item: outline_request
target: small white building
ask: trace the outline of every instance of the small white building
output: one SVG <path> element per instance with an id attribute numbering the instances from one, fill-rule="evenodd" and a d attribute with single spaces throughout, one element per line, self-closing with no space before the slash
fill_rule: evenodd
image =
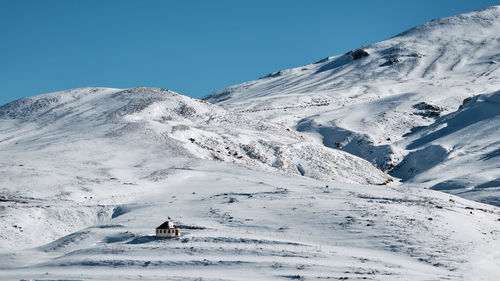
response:
<path id="1" fill-rule="evenodd" d="M 170 238 L 179 237 L 181 236 L 181 232 L 179 228 L 175 225 L 174 225 L 172 221 L 168 220 L 156 228 L 156 237 L 163 238 Z"/>

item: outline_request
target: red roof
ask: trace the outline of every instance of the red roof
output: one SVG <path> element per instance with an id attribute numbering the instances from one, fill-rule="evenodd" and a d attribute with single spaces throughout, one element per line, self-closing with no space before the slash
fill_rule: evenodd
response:
<path id="1" fill-rule="evenodd" d="M 169 229 L 168 224 L 168 223 L 172 221 L 165 221 L 165 222 L 156 228 L 157 229 Z M 175 224 L 173 228 L 176 228 Z"/>

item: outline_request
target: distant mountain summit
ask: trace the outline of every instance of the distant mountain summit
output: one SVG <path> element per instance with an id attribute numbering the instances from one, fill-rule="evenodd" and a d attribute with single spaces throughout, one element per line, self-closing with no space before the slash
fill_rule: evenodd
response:
<path id="1" fill-rule="evenodd" d="M 499 23 L 500 19 L 500 6 L 491 6 L 476 11 L 438 19 L 431 21 L 415 27 L 397 35 L 396 37 L 407 36 L 417 33 L 422 35 L 422 32 L 432 32 L 441 29 L 448 28 L 455 33 L 447 36 L 463 36 L 470 35 L 466 32 L 471 31 L 477 34 L 487 30 L 478 30 L 477 27 L 482 27 L 486 29 L 493 27 Z M 462 32 L 461 34 L 457 34 L 456 32 Z"/>
<path id="2" fill-rule="evenodd" d="M 500 6 L 495 6 L 468 13 L 431 21 L 404 32 L 384 41 L 366 46 L 304 66 L 272 73 L 259 79 L 222 89 L 206 96 L 204 100 L 215 103 L 225 108 L 281 123 L 316 138 L 317 142 L 332 148 L 342 150 L 366 159 L 381 169 L 410 182 L 422 183 L 427 187 L 437 186 L 441 189 L 451 191 L 439 183 L 449 182 L 460 183 L 458 188 L 452 191 L 486 202 L 496 202 L 489 188 L 487 199 L 478 194 L 486 194 L 484 189 L 476 190 L 477 186 L 500 178 L 500 171 L 498 167 L 498 157 L 484 158 L 500 148 L 498 142 L 499 136 L 497 113 L 490 116 L 489 133 L 473 139 L 462 137 L 462 129 L 455 132 L 457 143 L 446 143 L 435 140 L 427 144 L 434 148 L 411 145 L 408 140 L 414 138 L 418 131 L 431 133 L 428 128 L 438 125 L 447 126 L 448 114 L 460 115 L 457 111 L 464 102 L 472 99 L 477 95 L 489 95 L 500 89 Z M 443 172 L 442 167 L 452 165 L 451 159 L 463 157 L 476 156 L 460 164 L 470 166 L 468 170 Z M 485 138 L 473 152 L 468 150 L 458 151 L 469 141 L 479 142 L 477 138 Z M 494 99 L 486 98 L 484 103 L 491 103 Z M 483 122 L 479 122 L 474 126 L 482 126 Z M 414 155 L 420 155 L 416 162 Z"/>
<path id="3" fill-rule="evenodd" d="M 478 79 L 491 85 L 493 77 L 481 77 L 498 68 L 491 65 L 498 63 L 500 59 L 498 52 L 500 20 L 500 6 L 494 6 L 477 11 L 436 20 L 418 26 L 384 41 L 360 48 L 341 55 L 326 58 L 312 64 L 269 74 L 257 80 L 222 89 L 204 97 L 206 101 L 230 105 L 250 99 L 267 97 L 286 94 L 301 94 L 326 93 L 335 94 L 343 88 L 361 84 L 373 84 L 377 81 L 389 79 L 394 82 L 411 82 L 407 79 L 441 79 L 458 83 L 458 78 L 468 78 L 463 83 L 479 84 Z M 345 92 L 343 96 L 352 96 L 365 93 L 360 89 L 349 94 Z M 360 56 L 361 51 L 365 54 Z"/>

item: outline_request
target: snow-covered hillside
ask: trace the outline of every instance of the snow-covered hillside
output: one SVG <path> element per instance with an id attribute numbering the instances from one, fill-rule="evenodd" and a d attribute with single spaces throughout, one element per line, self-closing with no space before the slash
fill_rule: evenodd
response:
<path id="1" fill-rule="evenodd" d="M 385 41 L 298 68 L 276 72 L 255 81 L 233 86 L 197 100 L 167 90 L 143 87 L 130 89 L 82 88 L 21 99 L 0 107 L 0 280 L 440 280 L 497 281 L 500 274 L 500 208 L 480 202 L 500 206 L 500 91 L 500 6 L 438 20 L 417 27 Z M 177 239 L 155 239 L 155 229 L 171 216 L 184 235 Z M 382 171 L 390 171 L 400 182 Z"/>
<path id="2" fill-rule="evenodd" d="M 98 88 L 84 88 L 49 94 L 18 100 L 0 107 L 0 185 L 2 189 L 2 200 L 21 202 L 34 200 L 41 203 L 52 199 L 76 201 L 89 207 L 83 211 L 74 212 L 67 209 L 31 209 L 26 213 L 16 208 L 5 209 L 9 222 L 1 225 L 3 236 L 9 238 L 1 241 L 2 247 L 11 244 L 13 239 L 22 244 L 33 244 L 50 241 L 62 234 L 100 219 L 94 215 L 97 209 L 105 217 L 110 210 L 99 205 L 101 196 L 108 197 L 109 191 L 138 185 L 137 180 L 158 181 L 169 176 L 171 165 L 169 159 L 178 158 L 187 163 L 196 159 L 207 159 L 257 167 L 264 170 L 308 176 L 320 179 L 334 179 L 340 182 L 374 184 L 384 184 L 390 182 L 391 178 L 366 161 L 348 154 L 311 143 L 297 132 L 273 123 L 228 112 L 219 107 L 165 90 L 148 88 L 137 88 L 126 90 Z M 20 216 L 25 216 L 30 225 L 46 229 L 40 236 L 39 231 L 20 233 L 13 227 Z M 46 223 L 54 223 L 47 219 L 54 216 L 59 218 L 57 227 L 53 229 Z M 132 193 L 136 190 L 129 188 Z"/>
<path id="3" fill-rule="evenodd" d="M 82 141 L 99 141 L 116 142 L 124 137 L 134 146 L 140 146 L 143 141 L 152 145 L 167 146 L 163 150 L 169 155 L 179 155 L 237 163 L 323 179 L 336 179 L 340 181 L 349 182 L 382 184 L 391 180 L 390 176 L 379 171 L 372 165 L 364 160 L 346 153 L 316 145 L 300 134 L 281 125 L 231 112 L 203 101 L 197 100 L 166 90 L 150 88 L 138 88 L 123 90 L 92 88 L 85 88 L 66 91 L 18 100 L 0 107 L 0 131 L 2 138 L 0 150 L 9 154 L 16 149 L 28 150 L 33 149 L 39 152 L 44 149 L 60 149 L 60 144 L 70 147 Z M 107 147 L 94 146 L 87 151 L 99 154 Z"/>
<path id="4" fill-rule="evenodd" d="M 165 90 L 148 88 L 120 89 L 84 88 L 38 96 L 12 102 L 0 108 L 0 188 L 0 280 L 39 279 L 61 280 L 186 279 L 223 280 L 352 279 L 389 280 L 437 280 L 442 279 L 493 280 L 500 270 L 498 244 L 500 233 L 500 209 L 439 192 L 411 186 L 387 185 L 391 178 L 362 159 L 326 147 L 282 125 L 227 111 L 219 107 Z M 155 228 L 170 215 L 182 229 L 183 238 L 171 240 L 158 240 L 153 237 Z"/>
<path id="5" fill-rule="evenodd" d="M 447 183 L 460 179 L 461 189 L 468 189 L 485 184 L 489 187 L 500 178 L 498 170 L 499 157 L 489 152 L 500 150 L 498 123 L 499 108 L 494 98 L 484 100 L 491 111 L 484 122 L 473 122 L 474 116 L 460 113 L 459 108 L 463 102 L 477 95 L 489 96 L 500 89 L 500 5 L 469 13 L 432 21 L 409 30 L 385 41 L 362 47 L 344 54 L 327 58 L 306 66 L 275 72 L 257 80 L 229 87 L 208 95 L 204 99 L 230 110 L 241 112 L 287 125 L 316 138 L 317 142 L 329 147 L 343 150 L 361 157 L 407 181 L 423 183 L 432 178 L 432 184 L 445 191 L 453 187 L 442 188 Z M 425 151 L 415 151 L 416 146 L 408 143 L 418 129 L 430 126 L 427 130 L 421 130 L 420 134 L 436 128 L 435 123 L 445 127 L 449 119 L 448 114 L 455 116 L 471 130 L 488 132 L 480 137 L 480 146 L 465 142 L 478 140 L 478 138 L 460 137 L 468 132 L 457 128 L 453 137 L 459 137 L 446 147 L 427 147 Z M 462 193 L 467 197 L 498 205 L 498 194 Z M 454 167 L 466 163 L 475 167 L 473 172 L 466 167 Z M 423 153 L 430 156 L 430 162 L 418 157 Z M 436 169 L 428 170 L 434 166 L 446 167 L 438 173 Z M 483 171 L 477 176 L 469 176 L 476 171 Z M 424 170 L 429 172 L 425 177 Z"/>
<path id="6" fill-rule="evenodd" d="M 400 145 L 412 150 L 394 170 L 394 175 L 410 182 L 423 183 L 425 186 L 463 196 L 477 201 L 481 201 L 500 206 L 500 91 L 490 94 L 478 95 L 466 100 L 457 112 L 438 118 L 434 124 L 417 130 L 407 136 L 402 140 Z"/>
<path id="7" fill-rule="evenodd" d="M 8 226 L 19 235 L 36 236 L 60 226 L 58 220 L 70 221 L 80 219 L 68 216 L 67 212 L 84 213 L 93 205 L 94 222 L 76 229 L 61 238 L 49 240 L 38 247 L 23 249 L 27 245 L 13 239 L 9 232 L 2 230 L 2 241 L 11 241 L 0 249 L 0 280 L 39 279 L 62 280 L 166 280 L 287 280 L 291 279 L 308 280 L 327 279 L 348 280 L 494 280 L 500 269 L 498 261 L 500 228 L 499 209 L 430 190 L 383 186 L 369 186 L 317 180 L 295 175 L 287 177 L 218 161 L 193 160 L 188 163 L 183 158 L 156 159 L 136 167 L 124 156 L 111 172 L 118 177 L 112 180 L 88 172 L 80 182 L 64 188 L 71 196 L 62 200 L 57 197 L 44 199 L 16 198 L 2 204 L 3 211 L 2 226 Z M 155 240 L 153 229 L 167 219 L 170 215 L 183 231 L 183 238 L 170 240 Z M 151 179 L 148 169 L 168 165 L 163 171 L 164 177 Z M 29 215 L 47 222 L 41 227 L 29 219 Z M 16 211 L 15 221 L 6 221 L 5 216 L 10 217 L 9 209 Z M 136 176 L 133 183 L 124 183 L 125 176 Z M 90 198 L 85 188 L 93 189 Z"/>

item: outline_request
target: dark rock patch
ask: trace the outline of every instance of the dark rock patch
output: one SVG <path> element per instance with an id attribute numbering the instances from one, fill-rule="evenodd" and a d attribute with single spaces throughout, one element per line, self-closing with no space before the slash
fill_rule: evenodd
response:
<path id="1" fill-rule="evenodd" d="M 443 108 L 435 105 L 429 104 L 425 102 L 421 102 L 412 106 L 416 109 L 420 111 L 414 112 L 415 115 L 418 115 L 426 117 L 439 117 L 440 115 L 444 110 Z"/>
<path id="2" fill-rule="evenodd" d="M 361 48 L 359 49 L 355 49 L 357 50 L 350 51 L 347 53 L 345 54 L 350 55 L 351 55 L 354 60 L 360 59 L 364 57 L 369 56 L 369 53 L 365 50 Z"/>
<path id="3" fill-rule="evenodd" d="M 396 63 L 400 62 L 401 61 L 397 58 L 391 58 L 389 59 L 385 62 L 379 65 L 380 67 L 389 66 Z"/>

